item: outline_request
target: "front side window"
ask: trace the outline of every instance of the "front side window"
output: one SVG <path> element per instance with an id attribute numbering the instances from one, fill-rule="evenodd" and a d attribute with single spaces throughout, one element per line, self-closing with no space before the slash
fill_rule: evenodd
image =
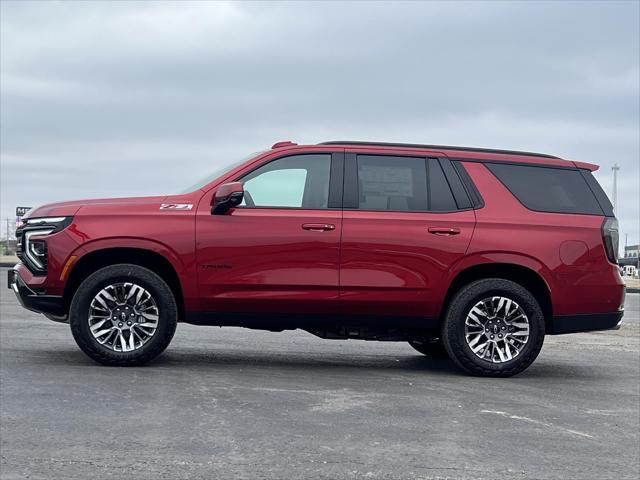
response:
<path id="1" fill-rule="evenodd" d="M 331 159 L 331 154 L 310 154 L 290 156 L 278 159 L 260 167 L 239 180 L 244 184 L 244 199 L 240 207 L 258 207 L 320 209 L 327 208 L 329 195 L 329 186 Z"/>

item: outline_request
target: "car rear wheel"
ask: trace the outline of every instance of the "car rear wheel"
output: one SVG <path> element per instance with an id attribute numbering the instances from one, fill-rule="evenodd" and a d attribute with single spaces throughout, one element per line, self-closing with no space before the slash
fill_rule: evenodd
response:
<path id="1" fill-rule="evenodd" d="M 163 279 L 153 272 L 140 266 L 128 264 L 119 264 L 100 269 L 88 277 L 77 290 L 71 303 L 69 320 L 73 336 L 79 347 L 91 358 L 106 365 L 125 366 L 143 364 L 158 356 L 169 344 L 175 332 L 177 321 L 177 307 L 172 291 Z"/>
<path id="2" fill-rule="evenodd" d="M 536 359 L 543 345 L 545 329 L 544 316 L 539 304 L 530 292 L 517 283 L 503 279 L 484 279 L 472 283 L 462 288 L 453 298 L 447 311 L 442 331 L 445 348 L 454 362 L 469 373 L 480 376 L 508 377 L 522 372 Z"/>

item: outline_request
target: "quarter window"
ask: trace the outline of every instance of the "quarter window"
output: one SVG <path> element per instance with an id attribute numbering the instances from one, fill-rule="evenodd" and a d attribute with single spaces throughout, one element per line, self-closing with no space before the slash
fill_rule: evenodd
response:
<path id="1" fill-rule="evenodd" d="M 490 163 L 486 165 L 524 206 L 531 210 L 547 212 L 602 215 L 603 211 L 586 181 L 578 170 L 533 166 L 506 164 Z"/>
<path id="2" fill-rule="evenodd" d="M 451 189 L 438 160 L 430 157 L 428 166 L 429 188 L 429 210 L 434 211 L 454 211 L 458 208 Z"/>
<path id="3" fill-rule="evenodd" d="M 325 154 L 310 154 L 280 158 L 258 168 L 241 179 L 244 185 L 245 197 L 241 205 L 245 207 L 257 207 L 322 209 L 327 208 L 328 201 L 331 155 Z"/>

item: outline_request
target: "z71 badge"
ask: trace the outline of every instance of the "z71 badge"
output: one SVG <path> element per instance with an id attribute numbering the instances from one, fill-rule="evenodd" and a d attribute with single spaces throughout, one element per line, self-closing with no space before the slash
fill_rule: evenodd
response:
<path id="1" fill-rule="evenodd" d="M 193 204 L 170 203 L 164 203 L 160 205 L 160 210 L 192 210 Z"/>

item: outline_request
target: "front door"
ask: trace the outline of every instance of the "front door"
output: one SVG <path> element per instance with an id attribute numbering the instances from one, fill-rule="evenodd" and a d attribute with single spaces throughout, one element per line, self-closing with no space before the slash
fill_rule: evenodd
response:
<path id="1" fill-rule="evenodd" d="M 339 289 L 339 260 L 342 213 L 337 203 L 342 189 L 343 154 L 318 153 L 282 157 L 264 164 L 238 180 L 244 184 L 245 194 L 242 204 L 223 215 L 210 215 L 208 205 L 200 205 L 197 217 L 196 230 L 198 276 L 202 310 L 209 312 L 278 314 L 314 312 L 319 314 L 335 312 Z"/>
<path id="2" fill-rule="evenodd" d="M 465 254 L 475 226 L 475 215 L 468 205 L 458 205 L 442 167 L 442 161 L 436 158 L 363 154 L 346 155 L 341 263 L 341 300 L 345 313 L 353 313 L 399 317 L 411 316 L 432 317 L 438 314 L 442 283 L 450 267 Z"/>

